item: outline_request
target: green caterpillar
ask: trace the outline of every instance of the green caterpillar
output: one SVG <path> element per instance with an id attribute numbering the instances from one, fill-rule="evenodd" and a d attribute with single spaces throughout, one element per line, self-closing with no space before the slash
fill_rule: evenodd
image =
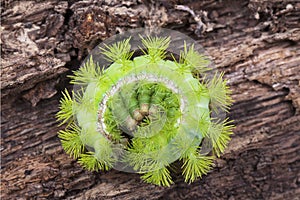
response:
<path id="1" fill-rule="evenodd" d="M 60 102 L 60 110 L 57 114 L 57 118 L 62 124 L 66 124 L 65 130 L 61 130 L 59 134 L 64 150 L 79 162 L 86 170 L 108 170 L 112 168 L 140 173 L 143 180 L 156 185 L 169 186 L 172 182 L 170 172 L 171 166 L 177 159 L 182 161 L 182 173 L 186 182 L 192 182 L 208 172 L 213 167 L 213 160 L 215 156 L 219 157 L 229 142 L 233 127 L 228 120 L 220 120 L 212 119 L 211 113 L 220 110 L 228 111 L 232 101 L 229 95 L 230 91 L 222 77 L 223 73 L 214 76 L 211 80 L 206 80 L 205 73 L 210 70 L 207 66 L 209 61 L 206 57 L 195 51 L 192 44 L 189 48 L 184 42 L 184 47 L 177 60 L 167 51 L 170 43 L 170 37 L 149 37 L 141 38 L 143 46 L 140 48 L 144 55 L 133 57 L 134 53 L 131 49 L 130 38 L 102 47 L 100 51 L 111 64 L 106 70 L 97 65 L 91 56 L 83 66 L 71 76 L 71 83 L 81 88 L 70 95 L 66 89 Z M 212 153 L 205 152 L 204 143 L 211 144 Z M 166 59 L 168 56 L 174 59 Z"/>

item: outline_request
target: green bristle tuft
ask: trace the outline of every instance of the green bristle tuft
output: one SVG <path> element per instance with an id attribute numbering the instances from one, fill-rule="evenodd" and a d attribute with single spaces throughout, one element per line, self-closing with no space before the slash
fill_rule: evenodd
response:
<path id="1" fill-rule="evenodd" d="M 72 72 L 75 74 L 67 76 L 72 79 L 71 80 L 70 82 L 71 84 L 82 85 L 86 85 L 91 82 L 98 80 L 102 75 L 103 74 L 103 70 L 96 64 L 94 62 L 92 56 L 91 56 L 84 65 L 77 70 Z"/>
<path id="2" fill-rule="evenodd" d="M 81 140 L 79 135 L 81 131 L 79 127 L 76 124 L 72 123 L 69 128 L 68 128 L 65 130 L 60 130 L 58 136 L 61 140 L 62 145 L 64 149 L 71 157 L 78 158 L 83 151 L 84 150 L 84 146 Z"/>
<path id="3" fill-rule="evenodd" d="M 109 169 L 108 166 L 105 165 L 105 163 L 99 161 L 95 155 L 95 153 L 93 152 L 86 152 L 88 153 L 81 154 L 79 159 L 78 162 L 81 165 L 86 169 L 90 171 L 108 170 Z"/>
<path id="4" fill-rule="evenodd" d="M 63 97 L 61 98 L 60 103 L 59 112 L 57 112 L 56 117 L 58 121 L 63 121 L 58 125 L 60 126 L 67 123 L 69 125 L 73 120 L 73 101 L 67 89 L 66 88 L 64 92 L 62 92 Z"/>
<path id="5" fill-rule="evenodd" d="M 110 62 L 116 62 L 123 63 L 130 59 L 132 56 L 134 52 L 129 49 L 131 49 L 130 40 L 132 38 L 128 38 L 128 39 L 122 41 L 109 45 L 105 45 L 105 47 L 100 49 L 102 53 L 105 57 L 105 59 L 109 61 Z"/>
<path id="6" fill-rule="evenodd" d="M 210 70 L 211 69 L 207 67 L 210 61 L 209 62 L 208 58 L 198 52 L 194 50 L 194 45 L 192 45 L 188 48 L 186 44 L 186 42 L 184 42 L 184 47 L 183 51 L 180 52 L 179 60 L 178 63 L 173 55 L 172 54 L 173 59 L 177 64 L 179 72 L 184 73 L 188 73 L 192 72 L 198 74 L 205 73 L 205 72 Z"/>
<path id="7" fill-rule="evenodd" d="M 167 186 L 169 187 L 173 182 L 171 178 L 171 176 L 169 170 L 165 167 L 163 167 L 157 170 L 145 173 L 141 178 L 146 182 L 149 183 L 155 184 L 161 186 Z"/>
<path id="8" fill-rule="evenodd" d="M 140 48 L 145 55 L 149 55 L 150 59 L 151 57 L 152 62 L 155 62 L 166 57 L 166 51 L 169 46 L 170 42 L 170 37 L 153 37 L 147 36 L 149 37 L 144 38 L 140 36 L 142 40 L 143 45 L 146 50 L 146 51 L 142 48 Z"/>
<path id="9" fill-rule="evenodd" d="M 223 72 L 219 75 L 215 74 L 213 78 L 209 81 L 206 84 L 208 88 L 208 92 L 211 100 L 211 104 L 212 108 L 215 112 L 218 112 L 219 107 L 221 110 L 228 111 L 229 108 L 233 101 L 232 100 L 230 96 L 231 92 L 228 86 L 227 85 L 226 80 L 223 80 L 223 76 L 224 74 Z"/>
<path id="10" fill-rule="evenodd" d="M 185 182 L 190 182 L 188 183 L 194 182 L 197 178 L 201 178 L 203 176 L 201 175 L 206 175 L 212 167 L 213 163 L 213 158 L 214 157 L 201 155 L 198 151 L 195 151 L 187 156 L 187 157 L 183 159 L 183 163 L 184 162 L 182 167 L 183 169 L 183 175 L 185 178 Z"/>
<path id="11" fill-rule="evenodd" d="M 209 126 L 208 137 L 212 142 L 213 147 L 214 151 L 218 158 L 219 156 L 220 158 L 220 154 L 224 152 L 231 138 L 229 137 L 233 134 L 232 129 L 235 127 L 231 124 L 232 122 L 233 121 L 228 121 L 228 119 L 227 119 L 222 122 L 211 123 L 211 124 L 210 128 Z"/>

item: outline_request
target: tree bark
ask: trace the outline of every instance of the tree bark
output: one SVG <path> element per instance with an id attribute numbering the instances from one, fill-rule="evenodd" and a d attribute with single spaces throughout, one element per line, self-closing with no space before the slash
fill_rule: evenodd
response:
<path id="1" fill-rule="evenodd" d="M 4 0 L 1 9 L 1 52 L 2 56 L 1 71 L 1 106 L 1 157 L 1 199 L 8 199 L 237 199 L 299 199 L 300 195 L 300 35 L 300 2 L 296 0 L 262 0 L 186 1 L 176 0 L 168 1 L 126 0 L 121 2 L 114 0 L 90 1 L 66 1 L 50 0 L 20 1 Z M 221 158 L 216 160 L 214 169 L 200 180 L 190 184 L 184 183 L 183 178 L 177 173 L 172 174 L 175 184 L 168 188 L 160 187 L 144 183 L 139 179 L 139 175 L 126 173 L 113 170 L 99 173 L 85 171 L 72 159 L 65 154 L 57 137 L 58 125 L 54 117 L 59 105 L 60 91 L 65 87 L 70 87 L 66 75 L 78 68 L 80 63 L 91 49 L 103 40 L 119 32 L 134 28 L 157 26 L 177 30 L 187 34 L 199 41 L 205 48 L 218 69 L 226 72 L 225 76 L 233 92 L 234 104 L 229 115 L 236 125 L 229 147 Z M 187 6 L 195 12 L 196 17 L 184 10 L 179 5 Z"/>

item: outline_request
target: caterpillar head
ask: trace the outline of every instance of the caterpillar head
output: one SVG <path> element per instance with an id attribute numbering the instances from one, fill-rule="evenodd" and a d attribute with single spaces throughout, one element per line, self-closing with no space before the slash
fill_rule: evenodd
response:
<path id="1" fill-rule="evenodd" d="M 164 32 L 164 34 L 151 36 L 127 37 L 113 43 L 107 43 L 95 49 L 93 55 L 89 57 L 80 69 L 71 76 L 71 83 L 77 87 L 70 95 L 66 89 L 60 102 L 60 110 L 57 114 L 57 118 L 63 124 L 67 124 L 66 128 L 59 133 L 63 148 L 85 168 L 89 170 L 108 170 L 112 168 L 124 171 L 140 173 L 144 181 L 158 185 L 169 186 L 172 182 L 170 172 L 171 164 L 178 160 L 182 161 L 182 172 L 186 182 L 192 182 L 208 172 L 212 167 L 214 158 L 220 156 L 224 151 L 230 139 L 233 127 L 227 119 L 212 117 L 212 113 L 221 114 L 217 111 L 228 111 L 232 101 L 229 95 L 230 91 L 222 77 L 223 73 L 216 73 L 208 79 L 212 69 L 208 67 L 209 59 L 197 51 L 195 47 L 186 36 L 179 34 L 179 39 L 184 37 L 185 41 L 180 41 L 173 36 L 165 36 L 170 32 Z M 179 47 L 175 50 L 173 43 Z"/>

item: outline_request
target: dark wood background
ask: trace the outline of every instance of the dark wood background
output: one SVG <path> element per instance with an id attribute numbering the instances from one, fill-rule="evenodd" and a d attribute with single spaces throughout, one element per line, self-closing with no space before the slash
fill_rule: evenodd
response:
<path id="1" fill-rule="evenodd" d="M 166 199 L 290 199 L 300 199 L 300 44 L 300 0 L 237 0 L 203 1 L 163 0 L 149 1 L 145 0 L 119 1 L 115 0 L 85 1 L 38 0 L 28 1 L 3 0 L 1 7 L 1 163 L 1 199 Z M 199 41 L 205 48 L 219 69 L 225 71 L 235 101 L 229 116 L 235 120 L 236 128 L 228 149 L 222 157 L 216 161 L 216 166 L 207 176 L 189 185 L 183 182 L 183 178 L 177 174 L 173 174 L 175 182 L 169 189 L 144 183 L 139 179 L 139 175 L 115 171 L 97 173 L 85 171 L 72 159 L 65 154 L 57 137 L 58 125 L 55 119 L 55 114 L 58 110 L 59 100 L 62 88 L 69 87 L 67 75 L 77 68 L 90 50 L 101 41 L 119 32 L 139 27 L 164 27 L 182 32 Z M 176 5 L 187 5 L 195 12 L 196 18 L 186 11 L 176 9 Z M 203 21 L 204 27 L 200 30 L 196 25 Z"/>

